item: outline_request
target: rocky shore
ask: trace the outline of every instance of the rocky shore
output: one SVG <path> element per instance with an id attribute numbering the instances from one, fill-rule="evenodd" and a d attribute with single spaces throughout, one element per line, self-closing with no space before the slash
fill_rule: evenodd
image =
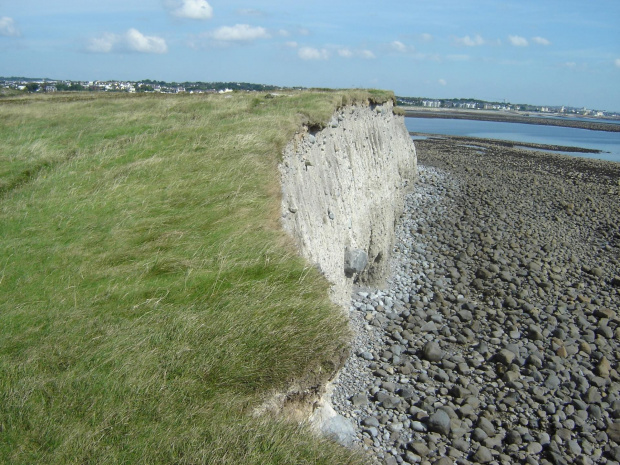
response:
<path id="1" fill-rule="evenodd" d="M 447 138 L 417 141 L 419 179 L 397 227 L 391 278 L 383 289 L 356 289 L 349 309 L 355 333 L 352 354 L 339 376 L 332 395 L 333 407 L 355 426 L 354 442 L 382 463 L 458 464 L 481 463 L 504 464 L 616 464 L 620 462 L 620 385 L 618 341 L 620 337 L 620 164 L 532 152 L 478 140 L 468 143 Z"/>
<path id="2" fill-rule="evenodd" d="M 518 142 L 503 140 L 493 140 L 491 144 L 495 148 L 499 147 L 510 148 L 523 148 L 548 151 L 580 154 L 578 153 L 600 154 L 601 150 L 570 146 L 550 145 L 526 142 Z M 436 139 L 448 139 L 452 141 L 456 144 L 460 144 L 473 145 L 481 149 L 488 148 L 490 143 L 488 139 L 462 136 L 450 136 L 433 134 L 419 133 L 410 133 L 411 136 L 422 136 L 421 139 L 427 138 Z"/>

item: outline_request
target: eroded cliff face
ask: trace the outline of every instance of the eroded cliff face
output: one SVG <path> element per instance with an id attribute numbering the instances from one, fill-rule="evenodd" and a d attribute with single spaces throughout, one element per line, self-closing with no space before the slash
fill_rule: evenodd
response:
<path id="1" fill-rule="evenodd" d="M 331 284 L 331 297 L 334 302 L 348 308 L 353 282 L 378 284 L 386 277 L 389 255 L 394 239 L 394 225 L 402 210 L 404 194 L 417 173 L 417 161 L 415 148 L 405 126 L 403 117 L 394 115 L 391 101 L 381 105 L 364 105 L 345 107 L 336 113 L 326 128 L 316 132 L 307 129 L 300 131 L 286 147 L 280 169 L 282 176 L 282 219 L 284 228 L 293 236 L 303 256 L 320 268 Z"/>

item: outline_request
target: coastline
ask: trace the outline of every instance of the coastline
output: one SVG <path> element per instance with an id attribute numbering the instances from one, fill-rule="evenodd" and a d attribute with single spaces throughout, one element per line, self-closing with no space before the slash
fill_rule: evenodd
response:
<path id="1" fill-rule="evenodd" d="M 611 132 L 620 132 L 620 124 L 611 123 L 604 123 L 597 121 L 587 121 L 564 119 L 556 119 L 548 117 L 530 116 L 523 114 L 479 110 L 479 111 L 448 110 L 446 109 L 415 109 L 403 107 L 406 117 L 413 118 L 463 119 L 469 120 L 518 123 L 540 125 L 567 127 L 591 130 Z"/>
<path id="2" fill-rule="evenodd" d="M 598 154 L 604 152 L 600 150 L 581 147 L 542 144 L 526 142 L 519 142 L 504 140 L 473 137 L 461 136 L 443 135 L 414 132 L 409 133 L 413 136 L 422 136 L 434 140 L 449 139 L 453 141 L 488 147 L 493 146 L 518 149 L 522 148 L 538 150 L 546 152 L 561 152 L 580 153 Z M 420 140 L 415 141 L 420 143 Z M 548 154 L 553 155 L 553 153 Z"/>
<path id="3" fill-rule="evenodd" d="M 490 140 L 475 140 L 475 144 L 464 144 L 466 138 L 445 138 L 416 141 L 420 178 L 397 227 L 397 239 L 391 261 L 393 272 L 386 287 L 358 289 L 352 297 L 350 312 L 356 335 L 351 356 L 340 375 L 333 394 L 333 406 L 356 427 L 358 444 L 382 463 L 490 463 L 607 463 L 620 455 L 620 376 L 617 371 L 620 328 L 620 288 L 619 233 L 620 164 L 508 147 Z"/>
<path id="4" fill-rule="evenodd" d="M 598 184 L 602 183 L 614 188 L 616 195 L 620 196 L 620 162 L 566 155 L 552 152 L 559 151 L 586 153 L 600 153 L 600 151 L 583 148 L 517 142 L 458 136 L 438 136 L 424 140 L 415 141 L 416 146 L 428 157 L 419 163 L 432 166 L 450 165 L 450 161 L 454 156 L 465 157 L 480 156 L 481 159 L 493 159 L 496 165 L 495 170 L 501 170 L 502 160 L 514 167 L 515 159 L 531 168 L 534 164 L 540 167 L 536 174 L 547 173 L 561 178 L 566 176 L 570 173 L 580 173 L 580 177 L 590 179 Z M 478 163 L 472 163 L 471 169 L 475 169 Z M 541 150 L 528 150 L 528 148 Z M 444 161 L 440 165 L 439 160 Z"/>

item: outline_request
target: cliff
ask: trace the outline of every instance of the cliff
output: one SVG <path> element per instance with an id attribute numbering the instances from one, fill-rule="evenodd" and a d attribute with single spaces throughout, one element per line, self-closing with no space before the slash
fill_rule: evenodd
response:
<path id="1" fill-rule="evenodd" d="M 331 284 L 331 299 L 348 311 L 353 283 L 380 284 L 387 275 L 389 255 L 394 241 L 395 223 L 401 213 L 407 187 L 417 174 L 417 159 L 414 145 L 405 127 L 403 117 L 394 115 L 392 101 L 379 105 L 361 105 L 345 107 L 336 112 L 327 126 L 323 130 L 302 129 L 286 147 L 280 169 L 282 176 L 282 221 L 285 229 L 293 236 L 302 255 L 319 268 Z M 331 388 L 329 384 L 322 389 L 324 395 L 315 402 L 310 422 L 317 430 L 333 437 L 345 445 L 350 445 L 355 432 L 349 421 L 335 412 L 329 401 Z"/>
<path id="2" fill-rule="evenodd" d="M 318 267 L 331 283 L 331 299 L 347 309 L 353 282 L 379 284 L 386 275 L 390 250 L 393 244 L 395 223 L 402 209 L 404 192 L 416 173 L 417 162 L 415 148 L 405 127 L 403 117 L 394 115 L 392 101 L 379 105 L 360 105 L 345 107 L 336 112 L 327 126 L 321 130 L 306 128 L 298 133 L 286 147 L 280 169 L 282 176 L 282 220 L 284 227 L 294 238 L 303 256 Z"/>

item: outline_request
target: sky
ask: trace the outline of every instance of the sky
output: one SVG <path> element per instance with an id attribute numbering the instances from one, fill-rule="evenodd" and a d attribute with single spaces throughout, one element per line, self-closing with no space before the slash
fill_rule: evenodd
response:
<path id="1" fill-rule="evenodd" d="M 363 0 L 287 0 L 97 0 L 0 0 L 0 75 L 79 80 L 233 81 L 290 86 L 344 88 L 361 87 L 393 90 L 397 95 L 439 98 L 468 98 L 540 105 L 562 105 L 620 112 L 620 0 Z"/>

